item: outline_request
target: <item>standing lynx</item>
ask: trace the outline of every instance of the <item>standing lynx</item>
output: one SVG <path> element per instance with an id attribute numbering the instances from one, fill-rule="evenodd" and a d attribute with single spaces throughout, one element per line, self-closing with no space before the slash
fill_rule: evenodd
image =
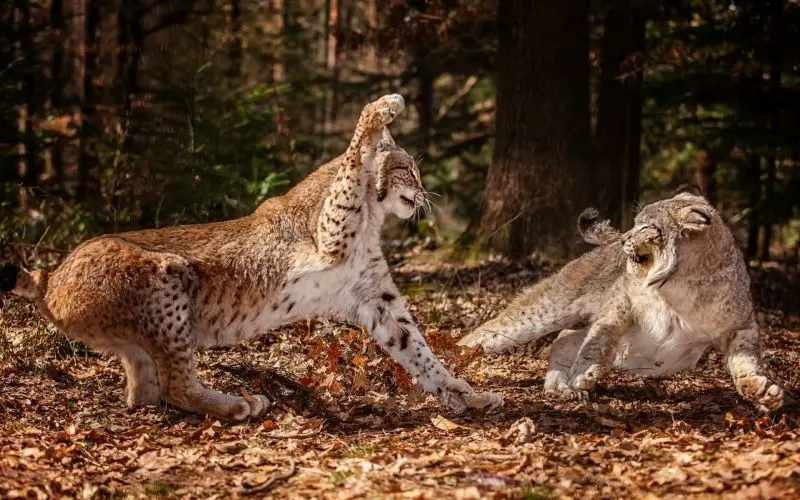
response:
<path id="1" fill-rule="evenodd" d="M 601 246 L 568 264 L 553 276 L 535 285 L 519 297 L 503 312 L 461 340 L 464 345 L 482 345 L 487 352 L 496 353 L 513 350 L 551 333 L 561 332 L 551 348 L 550 364 L 545 380 L 545 391 L 569 397 L 583 397 L 611 367 L 647 376 L 663 377 L 694 366 L 709 346 L 714 346 L 727 356 L 727 363 L 738 393 L 756 402 L 763 411 L 776 410 L 783 405 L 783 390 L 762 374 L 759 358 L 759 330 L 754 318 L 749 278 L 744 261 L 731 233 L 713 207 L 703 197 L 681 192 L 672 198 L 645 206 L 636 217 L 634 227 L 624 235 L 609 227 L 608 221 L 596 222 L 597 212 L 589 208 L 578 221 L 585 241 Z"/>
<path id="2" fill-rule="evenodd" d="M 128 405 L 153 404 L 162 400 L 189 411 L 238 421 L 259 414 L 268 402 L 262 395 L 238 397 L 207 388 L 197 379 L 194 352 L 199 347 L 232 344 L 309 316 L 332 315 L 365 325 L 378 344 L 417 379 L 424 389 L 455 410 L 496 407 L 502 400 L 494 393 L 477 393 L 465 382 L 453 377 L 427 346 L 393 282 L 379 244 L 379 234 L 386 212 L 407 219 L 426 200 L 417 165 L 404 150 L 396 146 L 386 127 L 405 106 L 400 95 L 386 95 L 364 108 L 345 154 L 314 172 L 285 195 L 267 200 L 251 215 L 231 221 L 100 236 L 82 244 L 51 274 L 41 270 L 30 273 L 11 265 L 0 269 L 0 289 L 34 300 L 42 313 L 64 333 L 97 349 L 119 355 L 126 373 Z"/>

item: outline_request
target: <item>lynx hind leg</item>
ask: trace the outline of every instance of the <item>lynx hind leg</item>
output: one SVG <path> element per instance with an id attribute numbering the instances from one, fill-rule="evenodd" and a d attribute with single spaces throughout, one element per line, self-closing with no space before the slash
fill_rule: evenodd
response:
<path id="1" fill-rule="evenodd" d="M 203 386 L 197 377 L 194 351 L 190 346 L 178 344 L 160 352 L 155 361 L 157 367 L 160 385 L 165 389 L 161 395 L 167 402 L 184 410 L 202 415 L 210 415 L 220 419 L 237 421 L 257 416 L 270 404 L 263 395 L 255 395 L 244 397 L 229 395 Z"/>
<path id="2" fill-rule="evenodd" d="M 572 366 L 577 356 L 581 346 L 588 332 L 588 329 L 573 330 L 568 329 L 562 331 L 552 344 L 550 353 L 548 369 L 544 380 L 544 390 L 546 394 L 561 397 L 567 399 L 575 399 L 583 395 L 573 389 L 568 385 Z"/>
<path id="3" fill-rule="evenodd" d="M 551 278 L 538 283 L 518 297 L 507 308 L 492 319 L 461 339 L 459 345 L 472 346 L 481 345 L 487 354 L 497 354 L 518 351 L 532 342 L 549 334 L 571 327 L 580 321 L 582 305 L 570 295 L 561 294 L 557 291 L 559 284 Z"/>
<path id="4" fill-rule="evenodd" d="M 192 329 L 190 291 L 195 289 L 194 275 L 188 267 L 177 265 L 167 265 L 163 276 L 158 279 L 146 305 L 145 336 L 149 351 L 156 367 L 162 400 L 187 411 L 228 420 L 241 420 L 260 414 L 267 404 L 266 398 L 262 396 L 237 397 L 204 387 L 198 379 L 194 354 L 197 339 Z"/>
<path id="5" fill-rule="evenodd" d="M 142 347 L 134 344 L 125 344 L 108 350 L 118 356 L 125 371 L 127 391 L 127 405 L 131 407 L 143 405 L 156 405 L 161 399 L 156 368 L 152 359 Z"/>
<path id="6" fill-rule="evenodd" d="M 771 382 L 767 377 L 762 374 L 759 351 L 758 326 L 754 324 L 749 328 L 737 331 L 731 336 L 726 339 L 728 346 L 723 346 L 727 356 L 728 366 L 738 393 L 743 397 L 756 403 L 760 411 L 767 412 L 775 411 L 781 408 L 784 402 L 784 392 L 781 387 Z"/>

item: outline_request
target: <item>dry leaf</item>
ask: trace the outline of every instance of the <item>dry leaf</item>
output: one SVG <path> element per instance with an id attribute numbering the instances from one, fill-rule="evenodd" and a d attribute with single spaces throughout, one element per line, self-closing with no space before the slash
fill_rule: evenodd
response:
<path id="1" fill-rule="evenodd" d="M 446 431 L 453 431 L 459 429 L 469 429 L 469 428 L 453 422 L 440 415 L 436 415 L 435 417 L 431 417 L 431 421 L 434 426 L 439 429 Z"/>

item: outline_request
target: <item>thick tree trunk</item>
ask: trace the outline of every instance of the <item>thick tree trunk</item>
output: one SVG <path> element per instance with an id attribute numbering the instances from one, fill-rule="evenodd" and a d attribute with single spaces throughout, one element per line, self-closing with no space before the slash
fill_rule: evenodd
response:
<path id="1" fill-rule="evenodd" d="M 577 251 L 575 228 L 576 217 L 591 200 L 590 191 L 594 183 L 593 172 L 588 168 L 587 157 L 590 148 L 588 39 L 588 1 L 569 2 L 500 0 L 498 14 L 499 43 L 497 59 L 497 99 L 495 148 L 484 192 L 484 211 L 481 223 L 482 241 L 511 256 L 523 256 L 535 251 L 558 259 L 573 254 Z"/>
<path id="2" fill-rule="evenodd" d="M 645 48 L 645 16 L 641 7 L 621 6 L 605 13 L 604 31 L 601 48 L 601 74 L 598 98 L 598 112 L 595 139 L 595 149 L 597 156 L 599 196 L 598 203 L 604 210 L 604 216 L 611 218 L 614 225 L 628 226 L 631 222 L 633 205 L 638 198 L 640 166 L 640 148 L 642 128 L 642 73 L 635 62 L 636 56 L 643 53 Z"/>

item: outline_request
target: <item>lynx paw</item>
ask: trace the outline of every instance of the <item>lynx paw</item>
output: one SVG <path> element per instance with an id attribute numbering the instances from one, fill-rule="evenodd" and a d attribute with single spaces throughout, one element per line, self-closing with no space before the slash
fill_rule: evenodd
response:
<path id="1" fill-rule="evenodd" d="M 545 387 L 545 395 L 562 400 L 573 401 L 583 401 L 588 400 L 589 391 L 573 389 L 563 382 L 554 386 Z"/>
<path id="2" fill-rule="evenodd" d="M 398 94 L 390 94 L 382 97 L 373 103 L 378 117 L 379 122 L 377 126 L 382 127 L 392 123 L 396 116 L 402 112 L 405 107 L 404 98 Z"/>
<path id="3" fill-rule="evenodd" d="M 784 393 L 781 387 L 772 383 L 765 376 L 757 375 L 753 375 L 741 379 L 737 384 L 738 392 L 744 397 L 758 403 L 759 411 L 766 412 L 776 411 L 783 406 L 784 398 Z"/>
<path id="4" fill-rule="evenodd" d="M 154 381 L 145 381 L 133 387 L 129 385 L 127 397 L 126 401 L 129 408 L 133 408 L 139 406 L 149 406 L 156 405 L 160 402 L 161 398 L 158 384 Z"/>
<path id="5" fill-rule="evenodd" d="M 457 413 L 461 413 L 467 410 L 488 410 L 496 408 L 503 404 L 503 400 L 498 394 L 491 392 L 477 392 L 472 389 L 470 385 L 463 381 L 458 379 L 454 379 L 448 382 L 439 397 L 442 403 L 453 409 Z"/>
<path id="6" fill-rule="evenodd" d="M 234 408 L 231 414 L 230 418 L 237 421 L 244 420 L 250 417 L 255 417 L 262 413 L 270 404 L 269 400 L 264 395 L 245 395 L 241 400 Z"/>

